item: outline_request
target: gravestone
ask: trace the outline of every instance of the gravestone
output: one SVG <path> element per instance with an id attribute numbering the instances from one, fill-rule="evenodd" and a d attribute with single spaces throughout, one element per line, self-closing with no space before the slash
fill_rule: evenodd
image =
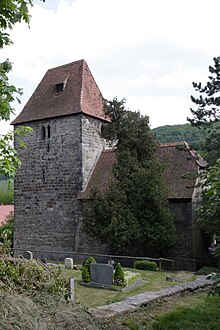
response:
<path id="1" fill-rule="evenodd" d="M 23 254 L 23 256 L 25 259 L 32 260 L 33 258 L 33 252 L 29 251 L 25 251 Z"/>
<path id="2" fill-rule="evenodd" d="M 73 259 L 71 258 L 65 258 L 64 263 L 65 264 L 65 268 L 73 269 Z"/>
<path id="3" fill-rule="evenodd" d="M 112 265 L 96 263 L 92 263 L 91 265 L 90 263 L 90 273 L 92 282 L 97 284 L 104 285 L 113 285 L 113 267 Z"/>

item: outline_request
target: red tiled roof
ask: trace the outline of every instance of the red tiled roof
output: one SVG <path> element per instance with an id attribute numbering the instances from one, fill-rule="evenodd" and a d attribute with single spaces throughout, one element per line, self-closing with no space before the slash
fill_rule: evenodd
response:
<path id="1" fill-rule="evenodd" d="M 207 164 L 194 150 L 190 149 L 189 145 L 184 141 L 177 142 L 167 143 L 161 144 L 158 151 L 158 155 L 161 161 L 165 168 L 163 174 L 164 179 L 167 184 L 168 188 L 168 198 L 179 199 L 188 199 L 192 198 L 193 191 L 195 187 L 196 183 L 196 179 L 198 176 L 198 170 L 201 168 L 205 168 Z"/>
<path id="2" fill-rule="evenodd" d="M 189 145 L 183 141 L 184 142 L 169 143 L 161 144 L 158 150 L 158 156 L 164 166 L 163 176 L 168 188 L 168 199 L 191 199 L 198 174 L 198 169 L 206 167 L 206 163 L 204 161 L 195 151 L 190 149 Z M 79 198 L 90 198 L 91 191 L 95 188 L 104 193 L 108 188 L 110 180 L 112 177 L 112 167 L 116 160 L 116 158 L 114 150 L 104 150 L 101 155 L 96 165 L 85 190 L 80 194 Z"/>
<path id="3" fill-rule="evenodd" d="M 0 205 L 0 226 L 4 224 L 5 223 L 7 218 L 10 214 L 12 212 L 14 212 L 14 205 Z"/>
<path id="4" fill-rule="evenodd" d="M 47 72 L 22 111 L 12 123 L 13 125 L 42 119 L 74 114 L 79 113 L 87 114 L 101 119 L 106 120 L 104 114 L 103 97 L 85 61 L 84 60 L 80 60 L 48 70 Z M 64 83 L 64 92 L 56 93 L 55 85 Z"/>
<path id="5" fill-rule="evenodd" d="M 113 176 L 112 169 L 113 165 L 116 161 L 116 157 L 115 152 L 113 149 L 105 149 L 107 150 L 103 150 L 99 158 L 88 183 L 85 190 L 80 194 L 79 199 L 88 198 L 90 197 L 90 194 L 93 189 L 97 189 L 100 193 L 106 192 L 109 186 L 109 184 Z"/>

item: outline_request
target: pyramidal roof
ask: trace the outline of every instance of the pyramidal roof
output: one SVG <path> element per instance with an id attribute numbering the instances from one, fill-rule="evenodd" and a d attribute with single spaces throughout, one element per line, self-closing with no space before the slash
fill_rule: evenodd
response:
<path id="1" fill-rule="evenodd" d="M 104 113 L 104 104 L 102 95 L 93 77 L 85 60 L 80 60 L 48 70 L 20 114 L 15 119 L 12 123 L 13 125 L 38 120 L 82 113 L 101 119 L 106 120 Z"/>

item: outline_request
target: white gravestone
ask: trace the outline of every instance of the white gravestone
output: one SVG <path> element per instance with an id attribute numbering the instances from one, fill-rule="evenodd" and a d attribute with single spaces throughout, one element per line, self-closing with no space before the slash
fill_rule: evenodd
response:
<path id="1" fill-rule="evenodd" d="M 65 258 L 64 265 L 65 263 L 65 268 L 73 269 L 73 259 L 71 258 Z"/>

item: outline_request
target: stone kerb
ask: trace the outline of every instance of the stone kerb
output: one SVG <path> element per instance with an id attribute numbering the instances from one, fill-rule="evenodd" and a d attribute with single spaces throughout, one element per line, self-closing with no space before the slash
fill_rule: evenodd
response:
<path id="1" fill-rule="evenodd" d="M 94 263 L 90 264 L 90 272 L 92 283 L 101 285 L 105 285 L 109 286 L 113 285 L 113 279 L 114 269 L 112 265 L 97 263 Z"/>
<path id="2" fill-rule="evenodd" d="M 135 310 L 141 306 L 147 305 L 147 304 L 166 297 L 174 295 L 181 292 L 187 291 L 193 291 L 206 286 L 211 285 L 214 281 L 206 279 L 206 276 L 200 276 L 197 280 L 190 282 L 166 288 L 157 292 L 147 292 L 139 294 L 122 301 L 113 303 L 108 305 L 101 306 L 94 308 L 90 308 L 88 311 L 97 317 L 111 317 L 117 315 L 117 314 Z"/>

